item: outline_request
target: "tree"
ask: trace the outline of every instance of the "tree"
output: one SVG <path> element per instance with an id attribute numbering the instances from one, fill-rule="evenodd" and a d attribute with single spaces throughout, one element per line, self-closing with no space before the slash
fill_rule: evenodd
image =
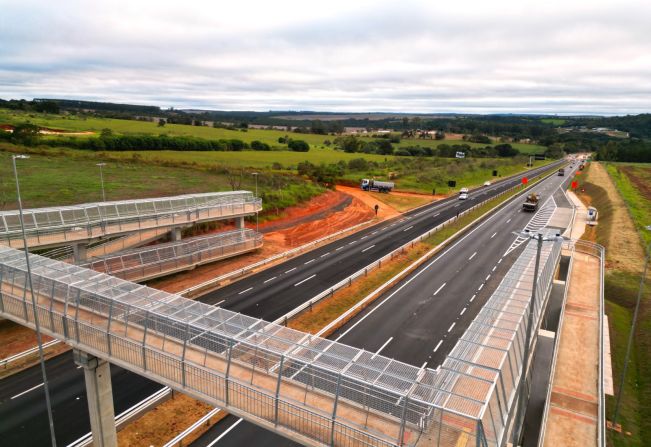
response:
<path id="1" fill-rule="evenodd" d="M 361 142 L 355 137 L 350 135 L 344 137 L 335 139 L 335 142 L 339 148 L 348 153 L 353 153 L 358 152 L 361 146 Z"/>
<path id="2" fill-rule="evenodd" d="M 288 146 L 292 151 L 299 152 L 308 152 L 310 148 L 308 143 L 302 140 L 291 140 L 288 142 Z"/>
<path id="3" fill-rule="evenodd" d="M 164 127 L 166 123 L 166 122 L 164 118 L 160 118 L 158 122 L 158 127 Z"/>
<path id="4" fill-rule="evenodd" d="M 233 191 L 239 190 L 241 186 L 243 177 L 243 169 L 240 169 L 239 174 L 231 170 L 228 170 L 227 173 L 228 181 Z"/>
<path id="5" fill-rule="evenodd" d="M 109 128 L 105 128 L 101 130 L 100 137 L 103 138 L 112 137 L 113 135 L 113 131 Z"/>
<path id="6" fill-rule="evenodd" d="M 29 145 L 35 145 L 38 141 L 39 131 L 39 127 L 33 124 L 29 123 L 23 123 L 17 125 L 14 129 L 12 136 L 12 139 L 20 144 Z"/>

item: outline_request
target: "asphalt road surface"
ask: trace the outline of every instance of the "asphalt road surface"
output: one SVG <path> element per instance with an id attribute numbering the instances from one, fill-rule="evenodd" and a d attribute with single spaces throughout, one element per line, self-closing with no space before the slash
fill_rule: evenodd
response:
<path id="1" fill-rule="evenodd" d="M 522 211 L 522 199 L 515 199 L 441 253 L 422 265 L 331 336 L 334 340 L 410 364 L 435 369 L 440 365 L 490 296 L 521 251 L 521 246 L 507 253 L 516 238 L 513 232 L 520 231 L 531 224 L 543 210 L 535 215 Z M 191 445 L 195 447 L 214 446 L 297 446 L 293 442 L 234 416 L 228 416 Z M 532 189 L 540 194 L 543 202 L 557 191 L 560 185 L 566 186 L 571 173 L 563 177 L 553 176 Z"/>
<path id="2" fill-rule="evenodd" d="M 317 294 L 398 247 L 477 203 L 520 183 L 520 175 L 471 192 L 469 200 L 461 201 L 454 196 L 373 226 L 292 259 L 203 296 L 198 300 L 256 317 L 272 320 L 280 317 Z M 40 446 L 49 444 L 49 434 L 39 370 L 36 366 L 2 380 L 0 390 L 0 440 L 7 445 Z M 76 369 L 69 353 L 46 362 L 52 397 L 57 443 L 67 445 L 90 431 L 90 427 L 85 399 L 85 387 L 81 371 Z M 111 369 L 113 385 L 115 410 L 118 414 L 160 389 L 161 385 L 112 365 Z M 530 179 L 550 167 L 537 168 L 526 174 Z M 451 287 L 445 293 L 455 290 Z"/>

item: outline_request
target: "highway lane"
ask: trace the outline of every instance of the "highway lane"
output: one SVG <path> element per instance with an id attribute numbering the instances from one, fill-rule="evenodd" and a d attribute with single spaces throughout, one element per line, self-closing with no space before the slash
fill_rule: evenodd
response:
<path id="1" fill-rule="evenodd" d="M 279 317 L 354 272 L 467 208 L 520 182 L 520 175 L 471 192 L 471 200 L 458 201 L 455 196 L 411 212 L 392 220 L 383 222 L 309 252 L 203 296 L 199 300 L 253 316 L 273 320 Z M 51 385 L 51 392 L 62 396 L 54 405 L 55 415 L 64 415 L 64 421 L 72 419 L 85 423 L 71 424 L 57 422 L 57 437 L 65 440 L 76 439 L 89 431 L 87 411 L 83 405 L 73 405 L 85 389 L 81 375 L 64 383 L 58 379 L 62 376 L 73 377 L 76 368 L 70 360 L 67 367 L 54 368 L 49 374 Z M 46 416 L 43 406 L 32 405 L 31 396 L 42 396 L 42 392 L 32 391 L 7 402 L 0 400 L 0 420 L 4 420 L 10 412 L 22 406 L 30 406 L 30 412 L 15 412 L 28 417 L 16 418 L 11 427 L 24 434 L 29 433 L 29 437 L 23 439 L 25 445 L 43 445 L 35 440 L 47 435 L 47 430 L 42 429 Z M 113 381 L 120 380 L 122 394 L 118 393 L 114 396 L 116 415 L 141 400 L 140 394 L 151 395 L 162 386 L 143 379 L 136 375 L 112 366 Z M 40 384 L 39 376 L 28 369 L 23 377 L 12 376 L 2 381 L 3 388 L 19 389 L 16 384 L 19 380 L 22 386 L 17 394 Z M 530 178 L 548 168 L 543 166 L 525 175 Z M 0 440 L 8 431 L 9 427 L 3 423 L 0 429 Z M 49 372 L 51 360 L 47 363 Z M 114 384 L 114 392 L 118 390 Z"/>
<path id="2" fill-rule="evenodd" d="M 435 368 L 440 365 L 490 296 L 519 254 L 522 248 L 506 253 L 515 239 L 512 231 L 521 231 L 540 215 L 521 212 L 523 199 L 516 199 L 483 222 L 446 250 L 421 266 L 381 296 L 375 302 L 331 336 L 337 341 L 417 366 Z M 192 447 L 204 447 L 216 441 L 218 446 L 262 445 L 297 445 L 290 441 L 233 416 L 229 416 L 194 443 Z M 534 188 L 544 202 L 569 181 L 571 173 L 564 177 L 554 176 Z"/>

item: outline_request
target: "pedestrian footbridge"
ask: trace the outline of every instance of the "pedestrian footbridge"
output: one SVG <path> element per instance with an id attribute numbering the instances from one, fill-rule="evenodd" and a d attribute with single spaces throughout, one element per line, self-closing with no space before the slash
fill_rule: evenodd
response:
<path id="1" fill-rule="evenodd" d="M 30 255 L 34 300 L 30 292 L 24 251 L 0 246 L 0 315 L 33 329 L 37 318 L 43 333 L 61 339 L 74 348 L 164 384 L 301 443 L 316 446 L 502 446 L 512 413 L 522 360 L 527 307 L 531 294 L 535 249 L 530 243 L 495 293 L 439 369 L 420 368 L 362 350 L 186 298 L 123 280 L 106 274 L 35 255 Z M 559 258 L 560 244 L 552 244 L 542 252 L 535 317 L 537 322 Z M 112 405 L 112 398 L 104 399 L 104 405 Z"/>
<path id="2" fill-rule="evenodd" d="M 100 238 L 115 236 L 157 228 L 180 229 L 197 223 L 225 219 L 238 219 L 262 210 L 262 201 L 247 191 L 234 191 L 183 195 L 171 197 L 92 203 L 70 206 L 30 209 L 24 210 L 24 221 L 28 248 L 44 248 L 87 243 Z M 0 211 L 0 244 L 15 248 L 23 248 L 19 211 Z M 239 227 L 243 226 L 241 221 Z"/>

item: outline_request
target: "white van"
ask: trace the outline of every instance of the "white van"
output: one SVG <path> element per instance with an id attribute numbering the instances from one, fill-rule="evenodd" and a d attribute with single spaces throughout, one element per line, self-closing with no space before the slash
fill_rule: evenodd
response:
<path id="1" fill-rule="evenodd" d="M 459 198 L 459 200 L 464 200 L 468 199 L 469 189 L 464 187 L 460 189 Z"/>

